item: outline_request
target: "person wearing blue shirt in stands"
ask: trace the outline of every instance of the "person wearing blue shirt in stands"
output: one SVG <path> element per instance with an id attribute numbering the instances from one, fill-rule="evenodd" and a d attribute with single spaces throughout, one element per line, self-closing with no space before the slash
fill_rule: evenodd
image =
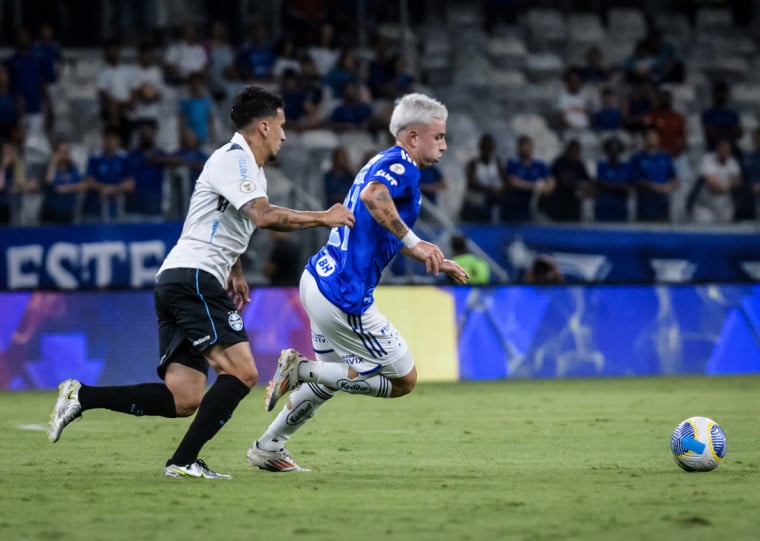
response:
<path id="1" fill-rule="evenodd" d="M 659 146 L 659 134 L 655 128 L 651 128 L 646 131 L 644 136 L 645 148 L 631 158 L 631 166 L 638 183 L 637 217 L 638 221 L 668 221 L 670 216 L 670 198 L 678 183 L 672 160 L 669 154 Z"/>
<path id="2" fill-rule="evenodd" d="M 49 23 L 44 23 L 40 28 L 40 33 L 39 40 L 34 42 L 32 50 L 34 54 L 39 60 L 41 64 L 45 81 L 51 85 L 55 84 L 58 79 L 58 71 L 63 60 L 62 49 L 61 45 L 54 37 L 53 27 Z"/>
<path id="3" fill-rule="evenodd" d="M 534 193 L 538 196 L 547 195 L 554 191 L 555 181 L 546 163 L 533 158 L 533 140 L 528 136 L 519 136 L 517 146 L 517 158 L 509 159 L 506 165 L 507 180 L 509 187 L 502 202 L 501 217 L 503 221 L 529 221 L 533 216 Z"/>
<path id="4" fill-rule="evenodd" d="M 162 218 L 163 189 L 164 169 L 169 160 L 167 153 L 156 147 L 155 140 L 156 126 L 149 122 L 144 122 L 139 126 L 137 147 L 128 153 L 127 157 L 128 167 L 128 174 L 134 181 L 134 190 L 128 196 L 126 200 L 126 212 L 141 219 L 156 220 Z"/>
<path id="5" fill-rule="evenodd" d="M 74 220 L 80 194 L 87 189 L 88 184 L 77 166 L 72 160 L 70 144 L 64 142 L 58 142 L 51 156 L 45 178 L 44 197 L 41 213 L 41 222 L 48 224 L 71 224 Z"/>
<path id="6" fill-rule="evenodd" d="M 616 137 L 611 137 L 604 142 L 603 147 L 606 158 L 601 160 L 597 163 L 597 172 L 595 182 L 595 221 L 600 222 L 628 222 L 628 200 L 634 191 L 635 185 L 630 163 L 622 159 L 622 154 L 624 149 L 622 141 Z"/>
<path id="7" fill-rule="evenodd" d="M 114 128 L 107 128 L 104 135 L 103 148 L 102 153 L 91 156 L 88 161 L 86 173 L 90 189 L 86 192 L 83 207 L 83 217 L 91 221 L 101 220 L 106 222 L 121 218 L 124 194 L 131 192 L 134 187 L 134 181 L 129 176 L 126 154 L 121 149 L 121 143 L 119 132 Z"/>
<path id="8" fill-rule="evenodd" d="M 592 119 L 592 126 L 595 131 L 613 131 L 622 129 L 623 123 L 622 114 L 617 102 L 614 90 L 609 87 L 604 87 L 601 91 L 601 108 L 594 113 Z"/>
<path id="9" fill-rule="evenodd" d="M 5 66 L 8 71 L 11 94 L 18 100 L 20 111 L 26 123 L 26 128 L 30 131 L 41 132 L 44 124 L 43 111 L 44 103 L 47 97 L 43 66 L 39 58 L 33 53 L 31 36 L 26 29 L 20 29 L 18 33 L 16 50 L 12 56 L 5 60 Z"/>
<path id="10" fill-rule="evenodd" d="M 710 151 L 714 150 L 719 140 L 728 140 L 731 144 L 733 149 L 737 150 L 737 144 L 742 135 L 742 129 L 739 116 L 737 111 L 729 107 L 730 89 L 725 81 L 716 81 L 712 87 L 712 106 L 701 113 L 701 121 L 707 148 Z"/>
<path id="11" fill-rule="evenodd" d="M 372 109 L 369 104 L 361 101 L 360 90 L 359 85 L 354 82 L 347 82 L 343 88 L 343 99 L 330 115 L 328 121 L 328 127 L 338 131 L 358 129 L 367 129 L 372 116 Z"/>
<path id="12" fill-rule="evenodd" d="M 448 113 L 444 105 L 422 94 L 410 94 L 403 97 L 394 108 L 390 122 L 390 130 L 397 143 L 373 157 L 357 174 L 344 203 L 355 215 L 354 227 L 334 227 L 325 246 L 309 259 L 300 283 L 301 300 L 309 316 L 316 361 L 309 361 L 292 349 L 283 351 L 274 377 L 267 389 L 265 403 L 270 411 L 281 396 L 292 390 L 286 405 L 264 434 L 253 443 L 247 454 L 250 464 L 269 471 L 296 471 L 300 469 L 284 448 L 287 439 L 314 414 L 317 408 L 339 390 L 349 393 L 384 398 L 399 397 L 412 391 L 416 384 L 417 375 L 412 356 L 404 339 L 390 321 L 380 313 L 374 302 L 374 291 L 383 270 L 399 252 L 425 264 L 428 272 L 446 274 L 456 282 L 464 284 L 469 277 L 458 263 L 444 258 L 440 247 L 419 239 L 412 230 L 420 210 L 419 168 L 429 167 L 439 160 L 446 148 L 446 121 Z"/>

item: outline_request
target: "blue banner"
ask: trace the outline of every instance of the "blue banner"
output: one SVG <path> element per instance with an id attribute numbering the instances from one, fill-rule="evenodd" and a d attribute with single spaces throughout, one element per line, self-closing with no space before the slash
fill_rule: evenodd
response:
<path id="1" fill-rule="evenodd" d="M 177 240 L 181 231 L 181 222 L 169 222 L 158 224 L 86 225 L 60 227 L 0 228 L 0 290 L 32 289 L 66 289 L 139 288 L 152 287 L 155 275 L 165 256 Z"/>
<path id="2" fill-rule="evenodd" d="M 704 231 L 674 230 L 659 231 L 651 229 L 624 227 L 619 228 L 552 226 L 468 226 L 462 231 L 507 270 L 513 282 L 520 281 L 526 268 L 537 253 L 545 253 L 553 256 L 567 282 L 630 283 L 741 282 L 760 281 L 760 235 L 758 230 L 708 232 Z"/>
<path id="3" fill-rule="evenodd" d="M 435 304 L 438 318 L 452 321 L 452 329 L 436 328 L 457 337 L 454 377 L 464 380 L 681 374 L 735 374 L 760 373 L 760 285 L 614 286 L 587 286 L 405 287 L 403 294 L 410 317 L 404 318 L 386 312 L 412 347 L 421 381 L 436 379 L 440 355 L 418 343 L 427 334 L 420 321 L 430 321 L 431 298 L 444 296 L 453 302 Z M 157 380 L 156 367 L 159 356 L 152 292 L 146 291 L 89 292 L 0 292 L 0 389 L 54 388 L 61 380 L 71 376 L 90 384 L 115 385 Z M 254 288 L 250 302 L 241 312 L 263 385 L 273 375 L 280 350 L 291 346 L 311 357 L 310 325 L 296 288 Z M 377 295 L 385 297 L 385 288 L 380 287 Z M 396 304 L 398 296 L 385 299 Z"/>

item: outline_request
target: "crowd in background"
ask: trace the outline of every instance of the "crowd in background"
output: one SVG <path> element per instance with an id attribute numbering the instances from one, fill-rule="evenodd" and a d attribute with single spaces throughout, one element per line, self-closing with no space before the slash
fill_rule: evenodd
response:
<path id="1" fill-rule="evenodd" d="M 420 87 L 419 75 L 403 53 L 380 34 L 371 35 L 367 54 L 359 49 L 350 23 L 294 18 L 285 21 L 281 37 L 275 43 L 265 22 L 254 22 L 239 43 L 231 43 L 225 23 L 216 19 L 203 28 L 188 23 L 163 38 L 140 42 L 133 59 L 123 60 L 123 45 L 115 38 L 102 43 L 103 65 L 96 82 L 103 147 L 92 150 L 82 169 L 71 156 L 72 135 L 57 132 L 53 103 L 66 52 L 49 24 L 41 26 L 34 37 L 27 29 L 19 29 L 15 50 L 0 64 L 0 137 L 2 144 L 0 179 L 0 224 L 57 224 L 112 221 L 151 221 L 182 218 L 196 176 L 210 152 L 229 137 L 217 116 L 225 102 L 243 85 L 254 83 L 277 89 L 284 98 L 288 130 L 328 129 L 339 133 L 362 131 L 387 139 L 387 122 L 394 99 Z M 687 220 L 703 223 L 725 223 L 756 218 L 754 202 L 760 195 L 760 130 L 753 133 L 754 148 L 744 152 L 737 143 L 744 133 L 738 112 L 732 108 L 729 84 L 718 80 L 712 82 L 712 105 L 700 114 L 706 149 L 695 172 L 686 159 L 686 121 L 676 108 L 668 85 L 683 82 L 690 66 L 654 22 L 623 64 L 607 65 L 599 47 L 588 48 L 584 64 L 565 69 L 562 90 L 556 97 L 556 117 L 549 119 L 566 142 L 560 154 L 547 162 L 534 158 L 534 140 L 520 133 L 512 156 L 497 156 L 494 134 L 479 134 L 478 154 L 463 169 L 466 185 L 459 218 L 468 224 L 531 221 L 663 222 L 672 219 L 671 196 L 686 176 L 694 176 L 687 198 Z M 338 147 L 324 176 L 324 204 L 341 201 L 361 163 L 351 163 L 345 148 Z M 162 101 L 169 91 L 178 95 L 176 148 L 159 148 L 155 135 L 163 119 Z M 434 203 L 448 181 L 436 167 L 423 171 L 423 193 Z M 603 142 L 603 155 L 590 166 L 581 142 L 587 132 L 596 132 Z"/>

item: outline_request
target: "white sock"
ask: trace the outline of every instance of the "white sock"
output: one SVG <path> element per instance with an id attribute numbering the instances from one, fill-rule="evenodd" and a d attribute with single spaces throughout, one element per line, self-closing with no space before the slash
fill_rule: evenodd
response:
<path id="1" fill-rule="evenodd" d="M 290 436 L 311 418 L 315 413 L 319 406 L 334 396 L 334 393 L 324 386 L 314 382 L 305 382 L 291 392 L 287 403 L 269 426 L 267 430 L 257 441 L 259 448 L 268 451 L 275 451 L 283 448 Z"/>
<path id="2" fill-rule="evenodd" d="M 353 379 L 349 379 L 349 368 L 346 364 L 340 363 L 316 361 L 301 362 L 298 369 L 299 380 L 321 383 L 332 389 L 336 389 L 353 394 L 359 394 L 384 398 L 390 397 L 392 389 L 392 382 L 384 376 L 377 374 L 364 377 L 360 375 Z"/>

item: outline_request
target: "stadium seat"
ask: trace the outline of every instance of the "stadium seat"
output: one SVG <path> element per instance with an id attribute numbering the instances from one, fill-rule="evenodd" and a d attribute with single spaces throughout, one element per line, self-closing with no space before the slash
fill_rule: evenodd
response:
<path id="1" fill-rule="evenodd" d="M 539 49 L 543 49 L 553 43 L 564 42 L 567 37 L 567 32 L 564 19 L 560 11 L 555 9 L 543 8 L 529 10 L 523 19 L 523 24 L 530 42 L 533 47 Z"/>
<path id="2" fill-rule="evenodd" d="M 564 62 L 558 55 L 546 52 L 547 53 L 535 53 L 527 55 L 526 64 L 526 73 L 531 81 L 536 82 L 556 80 L 560 79 L 564 68 Z"/>
<path id="3" fill-rule="evenodd" d="M 723 9 L 703 8 L 698 10 L 696 15 L 695 26 L 699 34 L 713 33 L 718 32 L 724 32 L 731 29 L 733 25 L 733 21 L 730 11 Z"/>
<path id="4" fill-rule="evenodd" d="M 605 39 L 606 33 L 597 15 L 585 13 L 583 14 L 572 14 L 568 16 L 568 21 L 567 25 L 568 31 L 568 39 L 571 46 L 587 46 L 597 44 Z"/>
<path id="5" fill-rule="evenodd" d="M 632 45 L 634 41 L 642 37 L 646 34 L 646 24 L 643 14 L 639 10 L 632 8 L 614 8 L 609 10 L 608 19 L 609 22 L 608 35 L 619 41 L 629 41 Z"/>
<path id="6" fill-rule="evenodd" d="M 517 37 L 513 36 L 504 36 L 490 39 L 488 43 L 488 54 L 491 61 L 495 67 L 512 69 L 524 67 L 526 62 L 527 50 L 525 43 Z"/>

